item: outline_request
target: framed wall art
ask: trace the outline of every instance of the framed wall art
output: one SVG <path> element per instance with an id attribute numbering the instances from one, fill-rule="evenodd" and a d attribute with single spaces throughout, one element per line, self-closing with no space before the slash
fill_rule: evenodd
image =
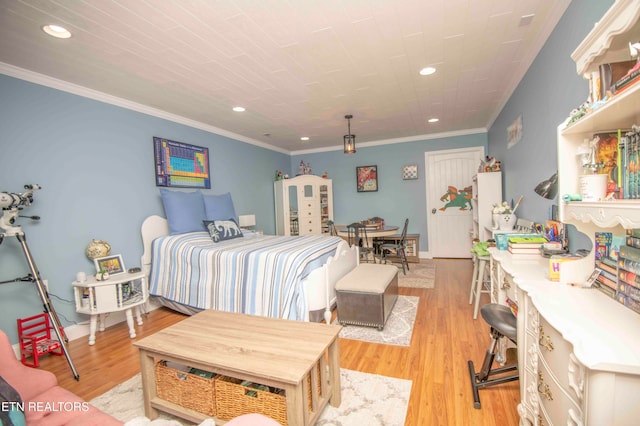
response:
<path id="1" fill-rule="evenodd" d="M 210 189 L 211 187 L 209 168 L 209 152 L 207 148 L 169 140 L 153 136 L 154 148 L 156 186 L 167 187 L 192 187 Z"/>
<path id="2" fill-rule="evenodd" d="M 97 272 L 107 272 L 111 275 L 114 275 L 126 272 L 122 256 L 123 255 L 109 255 L 111 256 L 102 257 L 94 259 L 94 262 Z"/>
<path id="3" fill-rule="evenodd" d="M 416 164 L 408 164 L 403 166 L 402 171 L 402 179 L 405 180 L 414 180 L 418 179 L 418 165 Z"/>
<path id="4" fill-rule="evenodd" d="M 356 167 L 357 185 L 357 192 L 374 192 L 378 191 L 378 178 L 377 165 L 371 165 L 369 166 L 364 166 Z"/>

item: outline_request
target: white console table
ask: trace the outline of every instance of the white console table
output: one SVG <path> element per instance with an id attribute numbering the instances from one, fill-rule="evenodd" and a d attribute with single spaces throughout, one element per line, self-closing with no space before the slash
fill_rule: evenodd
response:
<path id="1" fill-rule="evenodd" d="M 492 248 L 490 252 L 497 277 L 503 277 L 498 281 L 492 280 L 492 301 L 503 304 L 506 296 L 518 304 L 517 335 L 518 359 L 520 378 L 521 402 L 518 407 L 522 425 L 636 425 L 640 416 L 640 342 L 635 336 L 640 328 L 640 316 L 596 289 L 576 287 L 548 280 L 548 259 L 518 259 L 509 253 Z"/>
<path id="2" fill-rule="evenodd" d="M 85 282 L 73 282 L 76 307 L 78 313 L 91 315 L 89 345 L 95 344 L 95 334 L 99 318 L 100 326 L 99 331 L 105 331 L 105 314 L 120 311 L 125 311 L 126 319 L 129 329 L 131 339 L 136 337 L 133 319 L 134 312 L 139 326 L 143 324 L 140 312 L 140 306 L 148 301 L 148 287 L 145 272 L 125 273 L 113 275 L 107 280 L 99 281 L 90 275 Z"/>

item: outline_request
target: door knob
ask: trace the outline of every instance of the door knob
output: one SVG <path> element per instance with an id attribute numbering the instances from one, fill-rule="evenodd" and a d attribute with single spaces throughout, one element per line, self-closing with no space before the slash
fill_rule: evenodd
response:
<path id="1" fill-rule="evenodd" d="M 436 214 L 437 210 L 436 208 L 433 208 L 431 212 L 432 214 Z"/>

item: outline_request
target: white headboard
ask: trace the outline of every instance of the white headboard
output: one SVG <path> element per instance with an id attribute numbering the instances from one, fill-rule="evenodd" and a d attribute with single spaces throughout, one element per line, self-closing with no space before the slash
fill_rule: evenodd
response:
<path id="1" fill-rule="evenodd" d="M 153 240 L 161 236 L 168 235 L 169 231 L 168 223 L 166 219 L 157 215 L 153 215 L 146 218 L 143 222 L 141 228 L 141 232 L 143 243 L 143 253 L 141 259 L 141 265 L 144 271 L 148 274 L 150 268 L 152 257 L 151 247 Z"/>

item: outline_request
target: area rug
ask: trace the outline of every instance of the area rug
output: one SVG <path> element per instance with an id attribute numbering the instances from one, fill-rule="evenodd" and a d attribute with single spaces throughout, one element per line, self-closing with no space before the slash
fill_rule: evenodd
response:
<path id="1" fill-rule="evenodd" d="M 378 331 L 377 328 L 348 325 L 344 326 L 340 332 L 339 337 L 349 339 L 378 343 L 402 346 L 410 346 L 419 298 L 415 296 L 406 296 L 400 295 L 382 331 Z"/>
<path id="2" fill-rule="evenodd" d="M 394 426 L 400 426 L 404 425 L 412 385 L 412 381 L 365 373 L 351 370 L 341 369 L 341 405 L 337 408 L 327 405 L 316 424 L 320 426 L 359 426 L 363 425 Z M 132 378 L 90 401 L 94 406 L 131 426 L 144 424 L 187 425 L 193 424 L 162 412 L 159 417 L 162 421 L 149 422 L 144 416 L 141 378 L 138 374 Z"/>
<path id="3" fill-rule="evenodd" d="M 433 260 L 422 259 L 419 263 L 409 263 L 410 268 L 406 275 L 402 273 L 402 268 L 399 264 L 398 285 L 401 287 L 424 288 L 435 288 L 435 281 L 436 265 Z"/>

